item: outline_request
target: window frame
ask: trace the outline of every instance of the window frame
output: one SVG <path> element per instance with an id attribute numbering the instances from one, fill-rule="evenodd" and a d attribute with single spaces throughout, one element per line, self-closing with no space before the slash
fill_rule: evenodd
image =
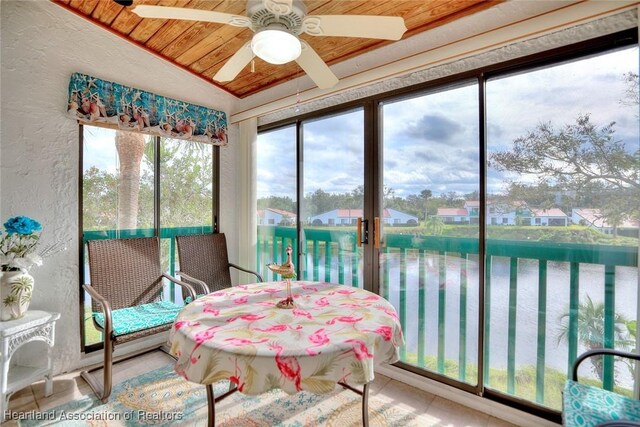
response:
<path id="1" fill-rule="evenodd" d="M 378 151 L 380 146 L 381 120 L 379 116 L 379 107 L 383 102 L 397 101 L 403 98 L 411 98 L 434 91 L 445 90 L 473 79 L 478 82 L 480 95 L 479 115 L 480 129 L 479 144 L 480 208 L 475 208 L 479 225 L 479 233 L 480 257 L 484 260 L 485 252 L 487 217 L 491 220 L 489 225 L 498 225 L 498 219 L 486 208 L 491 205 L 486 199 L 487 160 L 485 84 L 489 79 L 556 65 L 626 48 L 638 44 L 638 27 L 629 29 L 514 59 L 486 66 L 430 81 L 370 96 L 284 119 L 257 127 L 259 133 L 290 125 L 298 126 L 298 138 L 297 145 L 300 152 L 300 133 L 303 122 L 325 118 L 355 108 L 365 108 L 365 145 L 374 145 L 373 153 L 365 154 L 365 161 L 374 159 L 371 164 L 377 168 L 376 159 L 380 160 Z M 478 368 L 478 386 L 468 387 L 454 380 L 415 369 L 408 365 L 401 363 L 396 364 L 403 369 L 477 395 L 556 422 L 561 420 L 560 412 L 502 393 L 484 387 L 483 354 L 485 319 L 481 317 L 484 305 L 484 290 L 485 278 L 484 263 L 479 264 L 480 289 L 479 303 Z M 381 195 L 367 194 L 365 188 L 365 204 L 367 196 L 373 205 L 367 209 L 377 209 L 381 204 Z M 374 177 L 365 178 L 365 183 L 374 183 L 380 189 L 380 180 L 377 169 Z M 297 162 L 304 162 L 299 154 Z M 301 185 L 299 175 L 298 182 L 298 191 Z M 374 272 L 374 283 L 378 282 Z M 369 216 L 365 206 L 365 216 Z"/>
<path id="2" fill-rule="evenodd" d="M 95 126 L 78 123 L 79 140 L 78 185 L 78 239 L 80 243 L 78 247 L 79 273 L 79 303 L 78 312 L 80 328 L 80 351 L 85 354 L 103 349 L 103 343 L 85 344 L 84 316 L 85 292 L 83 288 L 85 275 L 85 257 L 83 224 L 84 196 L 83 190 L 84 144 L 84 127 L 102 127 L 116 131 L 120 130 L 109 126 Z M 213 232 L 217 234 L 220 214 L 220 146 L 213 146 L 212 161 L 212 224 Z M 161 183 L 160 178 L 160 144 L 164 137 L 153 135 L 154 153 L 154 222 L 153 227 L 155 236 L 160 236 L 160 187 Z"/>

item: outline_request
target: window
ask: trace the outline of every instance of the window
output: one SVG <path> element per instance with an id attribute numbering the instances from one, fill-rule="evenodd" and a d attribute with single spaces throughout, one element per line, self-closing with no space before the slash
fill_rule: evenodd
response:
<path id="1" fill-rule="evenodd" d="M 301 245 L 302 278 L 347 283 L 349 275 L 384 297 L 397 307 L 407 342 L 400 355 L 409 369 L 477 394 L 526 403 L 534 413 L 559 416 L 561 390 L 575 356 L 593 344 L 586 337 L 603 337 L 597 344 L 621 348 L 635 347 L 635 323 L 638 317 L 637 288 L 638 219 L 636 153 L 639 141 L 637 84 L 638 61 L 637 29 L 570 47 L 474 72 L 380 96 L 291 120 L 292 132 L 286 150 L 302 152 L 297 190 L 301 201 L 301 232 L 282 230 L 282 235 L 307 240 Z M 559 140 L 575 148 L 575 141 L 593 141 L 611 155 L 604 164 L 588 144 L 572 152 L 587 153 L 581 161 L 594 161 L 594 171 L 614 165 L 618 175 L 613 181 L 591 177 L 573 180 L 571 166 L 544 158 L 549 153 L 561 159 Z M 615 371 L 628 395 L 634 386 L 629 370 L 606 359 L 601 366 L 580 373 L 611 389 Z M 332 228 L 340 210 L 361 210 L 370 240 L 354 247 L 356 233 L 350 227 Z M 378 250 L 372 250 L 372 224 L 376 216 L 383 225 Z M 606 221 L 567 225 L 594 210 Z M 465 208 L 469 217 L 437 214 Z M 336 141 L 355 141 L 336 155 Z M 349 188 L 327 191 L 351 179 Z M 412 219 L 390 214 L 394 210 L 410 215 Z M 595 139 L 582 138 L 590 128 Z M 541 161 L 516 157 L 525 153 Z M 538 147 L 533 154 L 527 152 L 528 146 Z M 269 250 L 272 242 L 266 242 L 261 250 Z M 584 326 L 592 327 L 583 337 Z M 545 163 L 542 172 L 534 167 Z"/>
<path id="2" fill-rule="evenodd" d="M 527 399 L 557 410 L 561 408 L 561 384 L 554 378 L 565 378 L 575 357 L 594 346 L 630 350 L 635 348 L 635 322 L 638 317 L 638 271 L 635 262 L 629 263 L 621 253 L 638 254 L 637 228 L 633 237 L 609 235 L 582 225 L 565 226 L 573 213 L 590 213 L 621 230 L 633 218 L 638 219 L 637 176 L 637 152 L 640 139 L 638 124 L 638 50 L 636 46 L 620 49 L 537 68 L 524 69 L 495 76 L 487 80 L 487 157 L 489 161 L 487 197 L 499 198 L 514 204 L 524 202 L 535 216 L 535 227 L 516 226 L 506 230 L 487 229 L 487 246 L 489 293 L 487 312 L 492 322 L 484 328 L 488 350 L 485 356 L 486 388 Z M 614 362 L 608 358 L 582 364 L 580 376 L 610 389 L 614 384 L 631 396 L 634 386 L 633 377 L 625 363 Z"/>
<path id="3" fill-rule="evenodd" d="M 287 126 L 266 132 L 262 132 L 258 135 L 257 144 L 257 207 L 259 215 L 272 215 L 272 210 L 276 209 L 291 218 L 297 218 L 296 157 L 296 126 Z M 291 231 L 295 231 L 295 220 L 273 227 L 277 222 L 273 218 L 268 220 L 270 227 L 258 226 L 257 269 L 266 281 L 276 277 L 265 265 L 272 262 L 282 263 L 286 258 L 286 246 L 291 245 L 296 253 L 294 239 L 290 238 Z M 298 263 L 295 256 L 294 263 Z"/>
<path id="4" fill-rule="evenodd" d="M 364 167 L 364 110 L 358 107 L 354 109 L 305 120 L 300 123 L 303 162 L 301 175 L 304 197 L 301 201 L 301 228 L 304 232 L 301 236 L 303 259 L 302 277 L 311 280 L 320 280 L 362 287 L 363 282 L 361 268 L 361 249 L 355 246 L 355 227 L 350 226 L 350 218 L 363 216 L 364 195 L 363 191 Z M 304 218 L 327 217 L 329 227 L 315 227 L 312 221 L 305 221 Z M 337 224 L 341 225 L 340 231 L 327 229 Z"/>
<path id="5" fill-rule="evenodd" d="M 82 192 L 81 199 L 83 240 L 109 238 L 151 237 L 156 235 L 161 238 L 161 261 L 164 270 L 171 274 L 175 274 L 177 261 L 174 236 L 182 234 L 194 234 L 212 231 L 214 214 L 213 145 L 166 139 L 137 133 L 81 125 L 82 144 Z M 86 352 L 96 349 L 101 341 L 100 333 L 93 327 L 90 298 L 82 291 L 84 319 L 82 327 L 83 347 Z M 165 298 L 181 301 L 181 292 L 168 283 L 165 292 Z M 90 283 L 88 266 L 85 261 L 81 283 Z"/>
<path id="6" fill-rule="evenodd" d="M 478 319 L 472 315 L 478 309 L 478 225 L 454 225 L 455 214 L 447 217 L 448 225 L 437 215 L 439 210 L 456 211 L 476 200 L 472 198 L 479 192 L 478 101 L 478 87 L 475 81 L 465 81 L 383 103 L 381 110 L 383 167 L 383 209 L 396 217 L 392 219 L 394 225 L 401 225 L 404 217 L 415 216 L 421 225 L 383 229 L 384 247 L 378 252 L 380 291 L 397 309 L 405 335 L 406 346 L 400 351 L 401 362 L 467 384 L 474 384 L 478 381 L 477 364 Z M 480 209 L 476 206 L 470 209 L 476 216 Z"/>

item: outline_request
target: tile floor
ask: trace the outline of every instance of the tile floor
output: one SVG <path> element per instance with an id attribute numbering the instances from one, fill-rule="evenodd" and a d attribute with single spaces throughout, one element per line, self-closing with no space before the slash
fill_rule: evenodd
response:
<path id="1" fill-rule="evenodd" d="M 424 414 L 421 418 L 428 420 L 427 424 L 433 426 L 462 427 L 509 427 L 513 425 L 502 420 L 474 410 L 402 383 L 377 373 L 376 377 L 370 389 L 370 396 L 374 396 L 384 401 L 393 401 L 395 406 L 400 406 L 416 414 Z M 87 383 L 80 377 L 79 371 L 54 377 L 53 395 L 44 398 L 44 382 L 40 381 L 14 394 L 9 403 L 9 410 L 17 412 L 26 411 L 46 411 L 65 402 L 93 393 Z M 126 378 L 136 375 L 161 367 L 172 360 L 166 354 L 159 351 L 154 351 L 120 363 L 116 364 L 114 368 L 114 385 Z M 17 420 L 4 422 L 1 427 L 11 427 L 18 426 Z"/>

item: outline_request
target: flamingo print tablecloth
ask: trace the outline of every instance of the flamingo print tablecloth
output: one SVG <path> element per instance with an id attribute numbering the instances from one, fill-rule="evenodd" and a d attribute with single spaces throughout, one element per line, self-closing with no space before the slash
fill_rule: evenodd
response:
<path id="1" fill-rule="evenodd" d="M 364 384 L 374 379 L 374 365 L 398 361 L 398 347 L 404 344 L 400 323 L 394 307 L 382 297 L 361 289 L 327 283 L 301 281 L 292 283 L 292 291 L 296 305 L 295 309 L 279 309 L 274 306 L 286 296 L 284 282 L 268 282 L 234 287 L 203 296 L 185 307 L 177 317 L 170 334 L 171 353 L 177 356 L 176 371 L 189 381 L 204 384 L 210 384 L 222 379 L 229 379 L 245 394 L 256 395 L 274 388 L 280 388 L 291 394 L 304 390 L 316 393 L 327 393 L 333 390 L 338 381 L 353 384 Z"/>

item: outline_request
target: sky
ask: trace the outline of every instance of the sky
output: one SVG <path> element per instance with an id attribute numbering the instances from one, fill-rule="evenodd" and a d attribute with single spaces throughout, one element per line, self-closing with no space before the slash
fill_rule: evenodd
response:
<path id="1" fill-rule="evenodd" d="M 115 130 L 91 126 L 83 126 L 84 133 L 83 138 L 84 147 L 83 154 L 83 172 L 86 172 L 89 168 L 94 166 L 101 170 L 111 173 L 115 173 L 117 168 L 117 153 L 114 142 L 115 138 Z"/>
<path id="2" fill-rule="evenodd" d="M 109 173 L 116 174 L 118 170 L 118 157 L 115 145 L 115 140 L 116 130 L 106 128 L 91 126 L 83 126 L 84 131 L 83 140 L 84 145 L 83 154 L 83 172 L 86 172 L 89 168 L 94 166 Z M 142 171 L 151 171 L 144 161 L 141 166 Z M 152 137 L 146 135 L 147 141 Z"/>
<path id="3" fill-rule="evenodd" d="M 83 172 L 94 166 L 101 170 L 114 174 L 118 173 L 118 156 L 115 144 L 116 131 L 117 130 L 87 125 L 83 127 L 84 131 L 83 140 L 84 144 L 83 157 Z M 179 139 L 162 138 L 161 141 L 176 144 L 181 147 L 185 147 L 189 142 L 185 140 Z M 142 172 L 152 172 L 151 168 L 146 162 L 142 162 L 141 166 Z M 154 137 L 150 135 L 145 135 L 146 140 L 148 144 Z"/>
<path id="4" fill-rule="evenodd" d="M 535 128 L 537 124 L 549 121 L 558 128 L 567 123 L 572 123 L 579 114 L 591 113 L 591 122 L 603 125 L 615 120 L 616 136 L 630 148 L 637 149 L 639 144 L 637 107 L 623 106 L 619 102 L 625 88 L 622 75 L 630 71 L 638 72 L 638 47 L 632 47 L 603 55 L 492 80 L 487 83 L 487 140 L 489 152 L 508 149 L 514 139 Z M 397 196 L 405 197 L 429 188 L 435 195 L 448 192 L 469 193 L 478 189 L 478 101 L 476 84 L 469 84 L 383 105 L 383 181 L 385 186 L 394 190 Z M 349 192 L 364 182 L 364 157 L 363 110 L 359 109 L 346 113 L 304 123 L 304 194 L 320 189 L 332 193 Z M 257 198 L 273 195 L 295 198 L 296 176 L 295 125 L 260 134 L 258 138 L 257 181 Z M 84 171 L 93 166 L 114 173 L 117 167 L 117 154 L 113 143 L 115 130 L 85 126 Z M 512 175 L 489 169 L 487 180 L 489 192 L 499 193 Z"/>
<path id="5" fill-rule="evenodd" d="M 619 104 L 625 89 L 623 74 L 631 71 L 638 73 L 638 47 L 631 47 L 602 55 L 487 81 L 487 147 L 489 152 L 502 151 L 510 148 L 514 139 L 525 134 L 541 123 L 550 122 L 557 128 L 573 123 L 580 114 L 591 113 L 591 122 L 603 126 L 615 120 L 616 137 L 624 142 L 630 151 L 638 149 L 639 143 L 638 107 Z M 397 196 L 405 197 L 429 188 L 435 195 L 448 192 L 468 193 L 479 189 L 478 108 L 477 85 L 473 84 L 432 93 L 383 105 L 383 181 L 385 186 L 392 188 Z M 304 158 L 304 194 L 320 190 L 331 193 L 349 192 L 363 183 L 364 167 L 363 111 L 358 110 L 303 124 Z M 273 195 L 295 198 L 296 167 L 295 146 L 295 126 L 260 133 L 258 140 L 257 198 Z M 502 191 L 507 180 L 515 176 L 490 169 L 487 178 L 488 191 L 495 194 Z"/>

